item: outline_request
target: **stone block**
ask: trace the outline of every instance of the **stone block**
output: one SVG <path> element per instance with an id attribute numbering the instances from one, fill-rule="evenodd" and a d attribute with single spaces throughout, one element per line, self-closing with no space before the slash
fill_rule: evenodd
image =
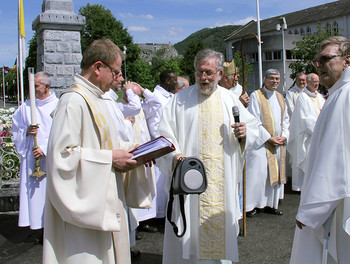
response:
<path id="1" fill-rule="evenodd" d="M 45 73 L 46 72 L 51 76 L 55 76 L 56 74 L 56 66 L 53 64 L 46 64 L 44 68 Z"/>
<path id="2" fill-rule="evenodd" d="M 50 64 L 62 64 L 63 62 L 63 54 L 53 53 L 48 53 L 50 54 L 45 54 L 45 61 L 43 62 Z"/>
<path id="3" fill-rule="evenodd" d="M 57 52 L 66 53 L 70 53 L 71 51 L 71 44 L 68 42 L 58 42 L 57 45 Z"/>
<path id="4" fill-rule="evenodd" d="M 45 52 L 55 52 L 56 50 L 56 43 L 54 42 L 47 42 L 49 41 L 45 42 Z"/>
<path id="5" fill-rule="evenodd" d="M 71 44 L 72 48 L 72 53 L 77 53 L 81 54 L 81 46 L 80 41 L 76 41 Z"/>
<path id="6" fill-rule="evenodd" d="M 80 54 L 65 54 L 64 59 L 65 64 L 78 65 L 80 64 L 82 57 L 82 55 Z"/>

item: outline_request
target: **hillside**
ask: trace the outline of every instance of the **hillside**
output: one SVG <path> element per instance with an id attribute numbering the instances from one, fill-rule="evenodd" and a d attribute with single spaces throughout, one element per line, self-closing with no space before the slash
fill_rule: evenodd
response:
<path id="1" fill-rule="evenodd" d="M 203 41 L 204 47 L 213 49 L 221 52 L 225 55 L 225 45 L 224 41 L 225 37 L 242 26 L 236 25 L 230 25 L 226 26 L 212 28 L 205 28 L 194 33 L 182 41 L 175 44 L 174 45 L 179 54 L 183 55 L 186 51 L 187 47 L 191 41 L 196 41 L 194 42 Z"/>

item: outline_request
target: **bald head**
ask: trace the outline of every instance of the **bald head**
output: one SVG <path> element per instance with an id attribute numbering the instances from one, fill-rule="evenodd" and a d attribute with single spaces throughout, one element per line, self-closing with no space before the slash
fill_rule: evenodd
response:
<path id="1" fill-rule="evenodd" d="M 134 82 L 130 82 L 128 85 L 128 89 L 131 89 L 134 93 L 135 94 L 139 96 L 141 96 L 141 86 L 138 84 Z M 127 102 L 128 102 L 127 93 L 126 95 L 126 90 L 127 89 L 123 88 L 123 99 Z"/>
<path id="2" fill-rule="evenodd" d="M 319 86 L 319 77 L 318 75 L 314 73 L 311 73 L 307 75 L 306 79 L 307 85 L 307 89 L 311 92 L 316 92 Z"/>

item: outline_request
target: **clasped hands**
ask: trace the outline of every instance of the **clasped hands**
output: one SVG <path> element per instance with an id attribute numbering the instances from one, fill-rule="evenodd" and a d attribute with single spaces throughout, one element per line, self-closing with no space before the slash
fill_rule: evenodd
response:
<path id="1" fill-rule="evenodd" d="M 286 137 L 282 137 L 274 136 L 276 137 L 272 137 L 267 141 L 270 143 L 275 146 L 277 146 L 284 145 L 286 140 Z"/>

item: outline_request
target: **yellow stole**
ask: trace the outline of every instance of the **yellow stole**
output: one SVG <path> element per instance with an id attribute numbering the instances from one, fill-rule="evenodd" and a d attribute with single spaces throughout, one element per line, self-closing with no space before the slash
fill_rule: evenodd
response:
<path id="1" fill-rule="evenodd" d="M 276 147 L 267 141 L 265 144 L 267 156 L 270 182 L 271 186 L 278 184 L 286 184 L 285 165 L 285 149 L 284 145 L 280 147 L 280 164 L 278 164 L 278 160 L 276 152 Z M 276 133 L 274 118 L 271 108 L 270 103 L 267 97 L 266 91 L 262 88 L 258 90 L 257 89 L 256 93 L 261 115 L 261 119 L 263 127 L 270 133 L 271 137 L 279 136 Z M 284 98 L 279 92 L 275 91 L 279 104 L 281 108 L 281 126 L 283 126 L 283 120 L 285 108 Z"/>
<path id="2" fill-rule="evenodd" d="M 86 101 L 91 113 L 92 113 L 94 120 L 99 132 L 100 140 L 101 145 L 102 149 L 107 149 L 112 150 L 113 148 L 113 144 L 111 138 L 110 130 L 108 128 L 107 121 L 103 114 L 99 112 L 94 103 L 93 102 L 94 98 L 93 98 L 83 91 L 83 89 L 76 84 L 70 88 L 66 90 L 62 93 L 75 92 L 81 95 L 85 100 Z"/>
<path id="3" fill-rule="evenodd" d="M 224 121 L 222 103 L 220 94 L 216 92 L 209 96 L 204 95 L 198 91 L 198 135 L 199 157 L 202 161 L 206 169 L 206 173 L 208 182 L 208 187 L 206 191 L 199 196 L 200 211 L 199 246 L 199 251 L 200 259 L 224 259 L 226 254 L 225 243 L 225 228 L 226 224 L 225 221 L 226 217 L 225 213 L 225 190 L 224 157 L 224 150 L 223 146 L 224 140 L 223 125 Z"/>

